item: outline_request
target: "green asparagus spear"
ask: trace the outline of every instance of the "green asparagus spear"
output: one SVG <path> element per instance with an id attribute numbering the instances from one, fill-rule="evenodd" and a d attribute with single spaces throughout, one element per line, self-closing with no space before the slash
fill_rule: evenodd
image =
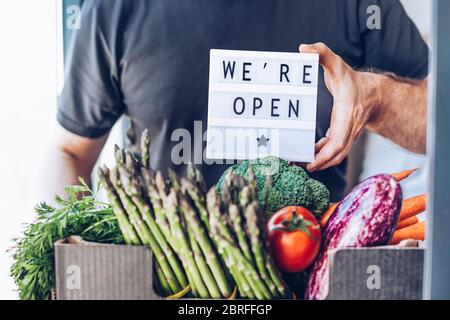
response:
<path id="1" fill-rule="evenodd" d="M 210 189 L 207 195 L 207 204 L 210 220 L 211 231 L 218 250 L 230 271 L 239 289 L 241 296 L 251 299 L 256 297 L 251 288 L 248 281 L 242 271 L 243 267 L 234 257 L 234 256 L 228 249 L 225 242 L 221 240 L 222 237 L 234 244 L 234 240 L 223 214 L 221 212 L 219 199 L 218 198 L 214 187 Z"/>
<path id="2" fill-rule="evenodd" d="M 194 182 L 202 194 L 206 194 L 207 190 L 206 188 L 206 184 L 203 176 L 200 170 L 191 163 L 189 163 L 188 166 L 187 173 L 188 179 Z"/>
<path id="3" fill-rule="evenodd" d="M 211 242 L 206 229 L 200 224 L 196 213 L 187 200 L 184 195 L 180 195 L 180 202 L 181 208 L 185 215 L 187 223 L 191 229 L 206 259 L 206 261 L 214 277 L 213 279 L 214 283 L 207 283 L 208 288 L 216 289 L 214 285 L 215 284 L 220 288 L 219 295 L 222 294 L 223 297 L 227 297 L 231 295 L 232 289 L 229 284 L 220 261 Z M 213 293 L 210 289 L 210 293 L 213 294 Z"/>
<path id="4" fill-rule="evenodd" d="M 232 171 L 229 171 L 229 172 L 225 179 L 225 183 L 227 186 L 229 194 L 229 197 L 231 197 L 231 202 L 236 204 L 239 200 L 239 193 L 244 184 L 243 178 L 240 176 L 235 175 Z"/>
<path id="5" fill-rule="evenodd" d="M 224 211 L 227 211 L 228 209 L 228 205 L 234 201 L 232 201 L 231 188 L 231 182 L 233 174 L 232 171 L 229 171 L 226 176 L 225 178 L 225 182 L 223 187 L 221 193 L 222 202 Z"/>
<path id="6" fill-rule="evenodd" d="M 171 184 L 172 182 L 172 186 L 178 193 L 181 189 L 181 182 L 179 177 L 175 171 L 173 169 L 169 168 L 168 170 L 168 174 L 170 178 Z"/>
<path id="7" fill-rule="evenodd" d="M 117 145 L 115 145 L 114 148 L 114 153 L 116 161 L 116 164 L 119 166 L 121 166 L 125 164 L 125 154 L 124 150 L 123 150 Z"/>
<path id="8" fill-rule="evenodd" d="M 202 276 L 202 268 L 201 270 L 202 265 L 199 266 L 198 262 L 199 250 L 198 244 L 193 242 L 192 232 L 189 231 L 188 226 L 185 221 L 185 218 L 181 209 L 178 204 L 176 214 L 179 219 L 180 223 L 179 224 L 182 230 L 184 230 L 187 243 L 192 251 L 192 253 L 195 263 L 193 267 L 197 269 L 192 269 L 192 265 L 188 267 L 190 268 L 187 272 L 188 278 L 191 285 L 191 292 L 193 297 L 201 297 L 196 287 L 195 288 L 196 282 L 194 276 L 192 274 L 192 270 L 197 270 Z M 201 282 L 197 283 L 202 287 L 204 287 L 208 290 L 207 286 L 202 277 Z M 171 191 L 174 191 L 178 200 L 179 193 L 172 188 L 171 187 Z M 183 262 L 183 264 L 188 265 L 187 263 Z M 210 295 L 207 296 L 210 297 Z"/>
<path id="9" fill-rule="evenodd" d="M 210 219 L 211 231 L 212 236 L 218 249 L 219 254 L 223 257 L 224 262 L 231 274 L 239 290 L 240 296 L 244 298 L 254 299 L 256 297 L 251 289 L 245 276 L 241 269 L 243 266 L 239 267 L 231 252 L 227 249 L 226 242 L 221 240 L 219 236 L 222 223 L 218 220 L 216 215 L 211 215 Z"/>
<path id="10" fill-rule="evenodd" d="M 150 149 L 149 151 L 150 145 L 150 138 L 148 130 L 147 129 L 142 133 L 141 138 L 141 158 L 142 166 L 145 168 L 149 169 L 150 167 Z"/>
<path id="11" fill-rule="evenodd" d="M 239 204 L 242 211 L 245 212 L 246 209 L 250 203 L 254 201 L 255 200 L 250 197 L 252 197 L 251 192 L 250 186 L 246 185 L 248 186 L 244 186 L 241 191 L 239 197 Z"/>
<path id="12" fill-rule="evenodd" d="M 245 179 L 241 176 L 236 175 L 238 176 L 235 177 L 234 184 L 237 189 L 238 190 L 242 190 L 242 188 L 246 186 L 247 183 L 246 183 Z"/>
<path id="13" fill-rule="evenodd" d="M 119 225 L 121 231 L 127 244 L 136 245 L 141 244 L 141 241 L 135 231 L 133 227 L 129 221 L 127 216 L 118 196 L 113 187 L 109 179 L 109 169 L 105 166 L 104 168 L 100 167 L 98 171 L 99 177 L 101 182 L 108 194 L 109 199 L 114 212 L 117 218 Z"/>
<path id="14" fill-rule="evenodd" d="M 264 256 L 265 257 L 264 262 L 267 270 L 272 281 L 275 285 L 279 293 L 280 297 L 285 297 L 289 294 L 289 290 L 282 277 L 281 274 L 275 266 L 273 261 L 271 258 L 271 252 L 269 243 L 266 232 L 261 232 L 261 234 Z M 266 219 L 265 215 L 266 209 L 260 209 L 256 211 L 257 215 L 259 230 L 265 230 L 266 226 Z M 266 192 L 265 199 L 264 208 L 267 208 L 268 198 L 270 191 L 272 183 L 272 178 L 269 174 L 266 177 Z M 254 190 L 254 188 L 249 189 L 242 192 L 247 195 L 247 200 L 250 200 L 253 196 L 253 201 L 256 201 Z M 253 193 L 249 190 L 253 190 Z"/>
<path id="15" fill-rule="evenodd" d="M 178 292 L 183 289 L 178 282 L 174 273 L 168 262 L 164 253 L 154 237 L 141 217 L 137 208 L 128 196 L 123 189 L 119 174 L 117 167 L 111 173 L 111 181 L 129 217 L 129 219 L 134 228 L 141 239 L 143 244 L 150 246 L 158 263 L 159 263 L 170 287 L 173 292 Z"/>
<path id="16" fill-rule="evenodd" d="M 229 207 L 233 202 L 232 189 L 232 180 L 235 176 L 230 170 L 225 178 L 225 182 L 221 192 L 221 204 L 220 208 L 221 208 L 223 213 L 221 218 L 225 220 L 227 225 L 230 226 L 229 231 L 230 237 L 235 238 L 236 238 L 236 232 L 237 231 L 232 228 L 231 229 L 232 223 L 232 221 L 230 221 L 230 216 L 228 215 Z"/>
<path id="17" fill-rule="evenodd" d="M 231 261 L 235 267 L 232 273 L 236 278 L 235 279 L 238 284 L 239 290 L 243 292 L 249 298 L 266 299 L 270 299 L 270 294 L 262 283 L 257 273 L 253 267 L 245 258 L 242 253 L 236 245 L 228 240 L 221 232 L 221 228 L 219 227 L 220 223 L 214 217 L 211 223 L 219 248 L 225 253 L 226 261 Z"/>
<path id="18" fill-rule="evenodd" d="M 225 249 L 232 255 L 233 259 L 237 262 L 239 266 L 238 270 L 244 273 L 247 280 L 252 290 L 258 299 L 271 299 L 272 297 L 264 282 L 262 281 L 257 272 L 251 264 L 244 256 L 238 247 L 234 243 L 227 241 L 219 231 L 218 239 L 222 242 L 224 242 L 223 246 L 227 248 Z"/>
<path id="19" fill-rule="evenodd" d="M 269 196 L 272 189 L 272 177 L 271 175 L 267 175 L 266 178 L 265 187 L 264 204 L 262 210 L 263 212 L 267 212 L 268 210 Z"/>
<path id="20" fill-rule="evenodd" d="M 156 186 L 154 172 L 151 171 L 144 168 L 142 170 L 142 174 L 145 182 L 146 190 L 147 195 L 152 205 L 156 223 L 157 223 L 164 235 L 167 240 L 176 251 L 178 250 L 176 241 L 173 239 L 165 210 L 163 206 L 161 198 Z"/>
<path id="21" fill-rule="evenodd" d="M 288 297 L 289 290 L 283 279 L 282 275 L 276 267 L 272 259 L 271 258 L 272 256 L 268 238 L 266 232 L 261 232 L 261 236 L 265 260 L 265 266 L 269 273 L 270 277 L 272 281 L 275 285 L 281 297 Z M 257 215 L 258 223 L 260 230 L 266 230 L 266 223 L 265 212 L 261 210 L 257 210 Z"/>
<path id="22" fill-rule="evenodd" d="M 232 234 L 227 226 L 223 221 L 223 216 L 221 212 L 219 199 L 218 198 L 214 187 L 210 189 L 207 195 L 207 206 L 209 214 L 210 221 L 210 225 L 212 225 L 212 218 L 219 222 L 216 226 L 224 238 L 229 241 L 233 241 Z"/>
<path id="23" fill-rule="evenodd" d="M 261 278 L 264 282 L 274 297 L 278 296 L 278 293 L 276 287 L 272 281 L 266 269 L 265 260 L 262 239 L 260 233 L 260 225 L 258 224 L 257 215 L 258 206 L 257 202 L 253 202 L 246 208 L 245 212 L 245 216 L 247 227 L 247 233 L 250 239 L 252 251 L 255 258 L 257 269 Z"/>
<path id="24" fill-rule="evenodd" d="M 243 222 L 241 216 L 240 210 L 238 206 L 232 203 L 228 208 L 228 212 L 233 228 L 235 231 L 240 248 L 247 260 L 253 264 L 254 264 L 253 255 L 252 257 L 252 252 L 248 244 L 247 235 L 245 231 L 245 227 L 243 226 Z"/>
<path id="25" fill-rule="evenodd" d="M 182 266 L 167 241 L 154 219 L 150 208 L 143 198 L 139 183 L 137 179 L 131 175 L 133 171 L 131 170 L 132 164 L 128 163 L 131 159 L 127 156 L 127 167 L 131 171 L 121 170 L 122 178 L 124 189 L 127 194 L 131 199 L 138 210 L 142 218 L 147 225 L 158 244 L 166 256 L 170 266 L 174 272 L 179 284 L 184 288 L 188 286 L 188 282 Z"/>
<path id="26" fill-rule="evenodd" d="M 192 163 L 188 163 L 187 168 L 187 178 L 192 181 L 196 181 L 196 176 L 195 167 Z"/>
<path id="27" fill-rule="evenodd" d="M 209 298 L 217 299 L 221 298 L 221 294 L 213 275 L 207 263 L 199 245 L 196 240 L 194 234 L 194 232 L 188 223 L 187 226 L 187 230 L 188 236 L 190 243 L 194 256 L 197 267 L 202 276 L 202 278 L 209 293 Z"/>
<path id="28" fill-rule="evenodd" d="M 262 232 L 261 234 L 263 241 L 265 256 L 266 257 L 265 262 L 266 268 L 269 274 L 272 281 L 275 285 L 281 297 L 286 297 L 289 291 L 286 286 L 280 273 L 272 261 L 270 252 L 270 248 L 267 237 L 266 233 Z M 243 190 L 243 194 L 241 198 L 241 206 L 245 206 L 249 205 L 249 203 L 257 200 L 256 191 L 257 185 L 255 175 L 253 169 L 249 168 L 248 176 L 249 184 L 249 190 Z M 264 207 L 265 209 L 267 207 L 268 199 L 272 183 L 272 176 L 267 174 L 266 179 L 266 191 Z M 260 230 L 265 230 L 265 221 L 264 210 L 258 210 L 257 214 L 259 223 L 258 223 Z"/>
<path id="29" fill-rule="evenodd" d="M 159 264 L 155 261 L 154 265 L 155 267 L 155 273 L 157 277 L 160 287 L 162 295 L 165 297 L 166 297 L 177 292 L 172 292 L 170 287 Z"/>
<path id="30" fill-rule="evenodd" d="M 248 172 L 248 185 L 250 189 L 250 197 L 251 201 L 256 200 L 257 198 L 257 191 L 258 191 L 256 178 L 254 170 L 252 167 L 249 167 Z"/>
<path id="31" fill-rule="evenodd" d="M 289 292 L 287 286 L 284 282 L 283 278 L 271 259 L 269 258 L 270 259 L 265 259 L 265 265 L 267 270 L 268 270 L 270 277 L 272 281 L 275 285 L 277 290 L 282 298 L 287 297 Z M 270 251 L 266 252 L 270 258 Z"/>
<path id="32" fill-rule="evenodd" d="M 166 183 L 160 171 L 159 170 L 156 174 L 155 178 L 155 182 L 160 198 L 161 199 L 163 203 L 165 203 L 168 196 L 168 191 Z"/>
<path id="33" fill-rule="evenodd" d="M 125 180 L 130 179 L 134 179 L 139 180 L 140 173 L 140 169 L 139 162 L 135 157 L 132 152 L 128 151 L 125 151 L 125 162 L 120 168 L 129 174 L 129 176 L 125 176 L 123 177 Z"/>
<path id="34" fill-rule="evenodd" d="M 180 216 L 178 214 L 179 209 L 178 204 L 178 199 L 176 191 L 172 190 L 163 203 L 165 208 L 172 233 L 172 236 L 176 239 L 179 248 L 178 253 L 189 276 L 188 276 L 192 286 L 201 298 L 209 298 L 209 293 L 204 283 L 195 261 L 189 241 L 182 227 Z M 157 179 L 157 184 L 161 192 L 166 187 L 161 184 L 161 180 Z"/>
<path id="35" fill-rule="evenodd" d="M 237 244 L 233 241 L 236 247 L 242 245 L 241 249 L 246 247 L 247 237 L 242 228 L 242 219 L 240 216 L 239 208 L 234 203 L 239 203 L 239 189 L 245 185 L 245 181 L 241 179 L 231 172 L 229 172 L 225 179 L 225 185 L 222 191 L 222 206 L 224 210 L 228 210 L 228 215 L 224 215 L 224 218 L 232 228 L 230 228 L 231 238 L 236 238 L 238 242 Z M 249 285 L 253 295 L 258 294 L 252 286 L 252 279 L 249 279 L 247 271 L 241 260 L 234 255 L 230 256 L 237 261 L 234 262 L 242 276 L 241 277 L 243 282 Z M 249 249 L 243 251 L 244 257 L 248 260 L 250 264 L 256 267 L 254 263 L 254 259 L 252 255 L 252 251 Z"/>
<path id="36" fill-rule="evenodd" d="M 196 208 L 200 215 L 202 221 L 206 227 L 209 233 L 210 226 L 209 228 L 209 220 L 208 213 L 206 207 L 206 201 L 204 195 L 200 189 L 194 184 L 190 181 L 184 178 L 181 180 L 182 190 L 183 192 L 188 194 L 194 203 Z"/>

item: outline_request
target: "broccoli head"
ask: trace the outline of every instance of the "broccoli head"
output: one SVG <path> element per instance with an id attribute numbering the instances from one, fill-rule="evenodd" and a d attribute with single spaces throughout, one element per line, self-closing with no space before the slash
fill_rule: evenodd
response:
<path id="1" fill-rule="evenodd" d="M 219 192 L 224 184 L 225 177 L 230 169 L 235 174 L 247 178 L 248 170 L 252 166 L 256 176 L 258 192 L 258 201 L 263 205 L 265 201 L 266 187 L 266 176 L 270 175 L 272 179 L 272 185 L 268 197 L 267 209 L 269 214 L 287 206 L 302 206 L 310 210 L 319 218 L 329 205 L 330 193 L 326 187 L 320 182 L 309 177 L 309 176 L 303 168 L 289 165 L 287 161 L 274 157 L 268 157 L 259 159 L 244 161 L 227 169 L 219 180 L 217 186 Z"/>

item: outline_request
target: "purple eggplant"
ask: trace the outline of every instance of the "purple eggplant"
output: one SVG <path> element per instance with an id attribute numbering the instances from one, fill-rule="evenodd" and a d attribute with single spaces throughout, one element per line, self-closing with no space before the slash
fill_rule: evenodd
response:
<path id="1" fill-rule="evenodd" d="M 387 244 L 392 236 L 399 218 L 402 201 L 402 193 L 400 184 L 390 175 L 378 175 L 365 180 L 355 187 L 340 203 L 330 218 L 323 233 L 322 247 L 310 274 L 304 298 L 312 300 L 325 299 L 328 294 L 328 253 L 330 249 L 382 246 Z"/>

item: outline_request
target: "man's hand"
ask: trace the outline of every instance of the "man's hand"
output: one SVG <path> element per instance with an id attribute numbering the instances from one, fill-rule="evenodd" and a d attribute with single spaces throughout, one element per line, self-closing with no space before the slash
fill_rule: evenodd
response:
<path id="1" fill-rule="evenodd" d="M 310 45 L 301 45 L 299 49 L 301 53 L 316 53 L 320 55 L 320 63 L 324 70 L 325 82 L 328 89 L 333 96 L 334 100 L 330 127 L 325 137 L 320 140 L 316 145 L 316 160 L 306 167 L 311 172 L 318 170 L 323 170 L 341 163 L 348 154 L 355 139 L 361 134 L 372 115 L 375 112 L 373 107 L 379 104 L 380 97 L 376 89 L 378 87 L 369 73 L 355 71 L 349 66 L 337 55 L 333 52 L 323 43 L 318 43 Z"/>

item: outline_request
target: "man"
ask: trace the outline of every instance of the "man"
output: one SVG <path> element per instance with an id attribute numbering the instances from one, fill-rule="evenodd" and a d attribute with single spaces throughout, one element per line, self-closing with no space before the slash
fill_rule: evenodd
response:
<path id="1" fill-rule="evenodd" d="M 295 52 L 298 43 L 325 42 L 350 65 L 357 68 L 371 68 L 409 78 L 422 79 L 428 75 L 428 48 L 398 1 L 366 0 L 305 0 L 291 1 L 257 0 L 236 1 L 224 0 L 195 0 L 190 1 L 172 0 L 118 0 L 112 1 L 92 0 L 86 1 L 82 10 L 81 27 L 76 33 L 67 62 L 65 85 L 59 100 L 58 117 L 59 127 L 45 154 L 45 167 L 53 167 L 54 178 L 43 177 L 37 182 L 46 187 L 38 190 L 40 198 L 48 200 L 51 195 L 61 192 L 64 185 L 76 182 L 78 176 L 88 177 L 106 140 L 109 131 L 117 119 L 123 114 L 130 116 L 137 138 L 144 128 L 148 128 L 152 137 L 151 154 L 151 165 L 158 170 L 172 167 L 181 173 L 185 167 L 174 165 L 170 153 L 178 141 L 171 141 L 171 136 L 175 129 L 184 128 L 194 133 L 194 120 L 201 120 L 206 128 L 209 52 L 210 48 Z M 319 153 L 316 162 L 310 165 L 310 169 L 327 169 L 314 172 L 313 176 L 325 183 L 332 193 L 332 200 L 341 199 L 345 186 L 345 156 L 353 138 L 369 120 L 366 113 L 358 119 L 359 104 L 352 114 L 340 103 L 355 95 L 354 88 L 341 87 L 339 92 L 327 81 L 328 87 L 335 97 L 333 110 L 333 98 L 325 84 L 323 70 L 319 75 L 317 134 Z M 201 168 L 209 184 L 214 184 L 225 169 L 226 165 L 210 165 L 202 164 Z M 380 9 L 381 29 L 368 29 L 368 8 L 375 5 Z M 336 124 L 344 125 L 353 122 L 351 136 L 337 128 Z M 196 146 L 192 151 L 201 157 L 205 145 Z M 337 77 L 336 85 L 344 83 Z M 325 138 L 331 122 L 330 134 Z"/>

